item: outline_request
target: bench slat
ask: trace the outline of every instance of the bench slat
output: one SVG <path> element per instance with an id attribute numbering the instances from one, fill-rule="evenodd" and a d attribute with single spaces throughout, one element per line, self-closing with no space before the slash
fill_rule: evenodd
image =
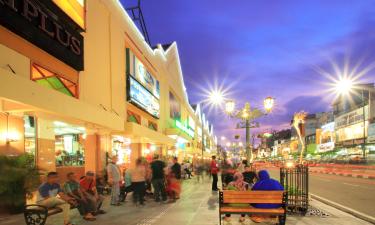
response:
<path id="1" fill-rule="evenodd" d="M 260 198 L 254 199 L 246 199 L 240 198 L 242 199 L 238 199 L 232 198 L 234 199 L 224 199 L 224 201 L 223 203 L 255 203 L 269 203 L 282 204 L 282 200 L 280 199 L 277 200 L 273 199 L 258 199 Z"/>
<path id="2" fill-rule="evenodd" d="M 267 214 L 284 214 L 284 212 L 285 212 L 283 208 L 271 209 L 264 209 L 249 207 L 221 207 L 220 210 L 221 213 L 248 213 Z"/>

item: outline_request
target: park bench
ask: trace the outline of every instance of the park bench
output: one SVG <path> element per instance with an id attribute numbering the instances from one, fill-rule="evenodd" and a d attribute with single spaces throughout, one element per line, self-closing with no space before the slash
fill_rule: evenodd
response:
<path id="1" fill-rule="evenodd" d="M 219 209 L 220 225 L 222 224 L 221 219 L 222 214 L 241 214 L 263 216 L 277 216 L 279 221 L 278 225 L 285 225 L 286 219 L 286 212 L 287 192 L 281 191 L 241 191 L 225 190 L 219 192 Z M 264 203 L 281 204 L 282 207 L 274 209 L 267 209 L 255 208 L 249 205 L 253 203 Z M 234 206 L 230 204 L 248 204 L 248 206 Z"/>
<path id="2" fill-rule="evenodd" d="M 47 217 L 58 214 L 62 212 L 62 209 L 58 207 L 48 208 L 44 206 L 35 204 L 29 204 L 31 205 L 26 205 L 24 211 L 24 215 L 25 221 L 27 225 L 43 225 L 47 222 Z M 76 207 L 71 207 L 71 209 L 75 208 Z"/>

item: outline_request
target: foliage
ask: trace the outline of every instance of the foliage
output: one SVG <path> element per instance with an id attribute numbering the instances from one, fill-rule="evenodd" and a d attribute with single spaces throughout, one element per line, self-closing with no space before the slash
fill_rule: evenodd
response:
<path id="1" fill-rule="evenodd" d="M 23 206 L 25 203 L 25 197 L 32 198 L 32 192 L 36 190 L 40 183 L 40 172 L 35 166 L 33 162 L 34 157 L 28 154 L 25 154 L 17 156 L 10 156 L 0 155 L 0 200 L 1 198 L 0 206 L 2 207 L 11 208 Z"/>

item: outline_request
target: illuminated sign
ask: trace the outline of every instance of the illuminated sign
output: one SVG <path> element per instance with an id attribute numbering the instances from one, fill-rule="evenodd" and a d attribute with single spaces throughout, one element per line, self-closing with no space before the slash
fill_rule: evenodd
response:
<path id="1" fill-rule="evenodd" d="M 159 100 L 155 97 L 145 88 L 137 81 L 131 76 L 129 76 L 128 79 L 128 100 L 141 108 L 153 116 L 153 117 L 158 118 L 160 117 L 160 107 Z"/>
<path id="2" fill-rule="evenodd" d="M 160 85 L 158 80 L 148 71 L 144 65 L 133 53 L 130 49 L 126 49 L 127 74 L 132 76 L 144 87 L 153 95 L 158 99 L 160 98 Z"/>
<path id="3" fill-rule="evenodd" d="M 363 122 L 364 119 L 367 120 L 368 120 L 368 105 L 366 105 L 365 108 L 362 107 L 345 114 L 342 115 L 335 118 L 336 129 L 342 128 L 347 126 Z M 364 112 L 365 113 L 365 119 L 364 117 Z"/>
<path id="4" fill-rule="evenodd" d="M 176 127 L 180 129 L 186 133 L 191 137 L 194 137 L 194 130 L 190 129 L 189 127 L 184 124 L 183 125 L 180 121 L 176 120 L 175 123 Z"/>
<path id="5" fill-rule="evenodd" d="M 84 8 L 85 4 L 84 0 L 53 0 L 54 3 L 62 10 L 78 25 L 82 28 L 84 29 L 85 27 L 85 13 Z"/>
<path id="6" fill-rule="evenodd" d="M 368 142 L 375 142 L 375 123 L 373 123 L 369 125 L 368 128 Z"/>
<path id="7" fill-rule="evenodd" d="M 42 49 L 80 72 L 84 69 L 83 54 L 83 48 L 84 42 L 83 37 L 80 33 L 78 26 L 74 23 L 68 23 L 69 19 L 52 1 L 30 0 L 0 0 L 0 24 L 16 34 Z"/>
<path id="8" fill-rule="evenodd" d="M 317 148 L 317 152 L 322 153 L 320 152 L 325 152 L 334 150 L 335 144 L 334 142 L 326 142 L 328 143 L 318 144 Z"/>
<path id="9" fill-rule="evenodd" d="M 188 118 L 188 126 L 194 130 L 195 128 L 195 123 L 194 119 L 190 116 Z"/>
<path id="10" fill-rule="evenodd" d="M 359 123 L 352 125 L 336 130 L 336 137 L 337 137 L 339 142 L 349 140 L 358 139 L 362 138 L 367 134 L 365 130 L 364 132 L 364 124 L 362 123 Z M 368 122 L 367 120 L 365 123 L 365 127 L 367 131 Z"/>

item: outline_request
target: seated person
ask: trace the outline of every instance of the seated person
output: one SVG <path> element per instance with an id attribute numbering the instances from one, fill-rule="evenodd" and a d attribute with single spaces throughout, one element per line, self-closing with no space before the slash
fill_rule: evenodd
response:
<path id="1" fill-rule="evenodd" d="M 73 204 L 77 204 L 74 200 L 74 199 L 64 194 L 58 182 L 58 176 L 57 172 L 49 172 L 47 176 L 47 182 L 44 183 L 40 185 L 38 189 L 37 204 L 42 205 L 48 208 L 58 207 L 62 209 L 63 210 L 62 214 L 63 216 L 64 225 L 72 225 L 72 223 L 70 223 L 70 205 L 69 203 Z"/>
<path id="2" fill-rule="evenodd" d="M 252 185 L 253 185 L 255 181 L 257 178 L 256 174 L 252 169 L 251 167 L 246 165 L 245 167 L 245 171 L 242 173 L 244 177 L 244 181 Z"/>
<path id="3" fill-rule="evenodd" d="M 253 191 L 258 191 L 256 190 L 263 191 L 279 191 L 284 190 L 283 186 L 276 180 L 275 179 L 271 179 L 269 173 L 265 170 L 261 170 L 258 174 L 258 180 L 254 185 L 252 188 Z M 279 204 L 261 203 L 252 204 L 252 206 L 256 208 L 262 208 L 267 209 L 278 208 L 282 206 Z M 253 216 L 251 217 L 254 222 L 260 222 L 264 221 L 269 217 L 259 216 Z"/>
<path id="4" fill-rule="evenodd" d="M 250 185 L 244 181 L 244 178 L 241 172 L 236 172 L 233 177 L 233 181 L 230 182 L 227 186 L 227 190 L 244 191 L 250 189 Z M 232 206 L 243 206 L 247 207 L 250 205 L 246 204 L 229 204 Z M 241 223 L 245 221 L 245 215 L 243 214 L 241 214 L 241 216 L 239 220 Z M 226 214 L 224 218 L 225 221 L 230 221 L 230 214 Z"/>
<path id="5" fill-rule="evenodd" d="M 104 198 L 102 195 L 98 194 L 96 187 L 96 182 L 94 174 L 92 171 L 88 171 L 85 177 L 83 177 L 80 181 L 80 187 L 84 197 L 93 203 L 95 207 L 95 211 L 94 213 L 95 215 L 99 214 L 103 214 L 106 212 L 100 209 L 102 205 Z"/>
<path id="6" fill-rule="evenodd" d="M 96 220 L 96 218 L 91 213 L 96 211 L 93 202 L 89 201 L 83 194 L 80 188 L 80 184 L 78 183 L 76 179 L 76 175 L 72 172 L 71 172 L 67 174 L 67 178 L 68 180 L 64 185 L 64 191 L 66 195 L 76 200 L 79 204 L 78 206 L 78 210 L 85 220 L 92 221 Z"/>

